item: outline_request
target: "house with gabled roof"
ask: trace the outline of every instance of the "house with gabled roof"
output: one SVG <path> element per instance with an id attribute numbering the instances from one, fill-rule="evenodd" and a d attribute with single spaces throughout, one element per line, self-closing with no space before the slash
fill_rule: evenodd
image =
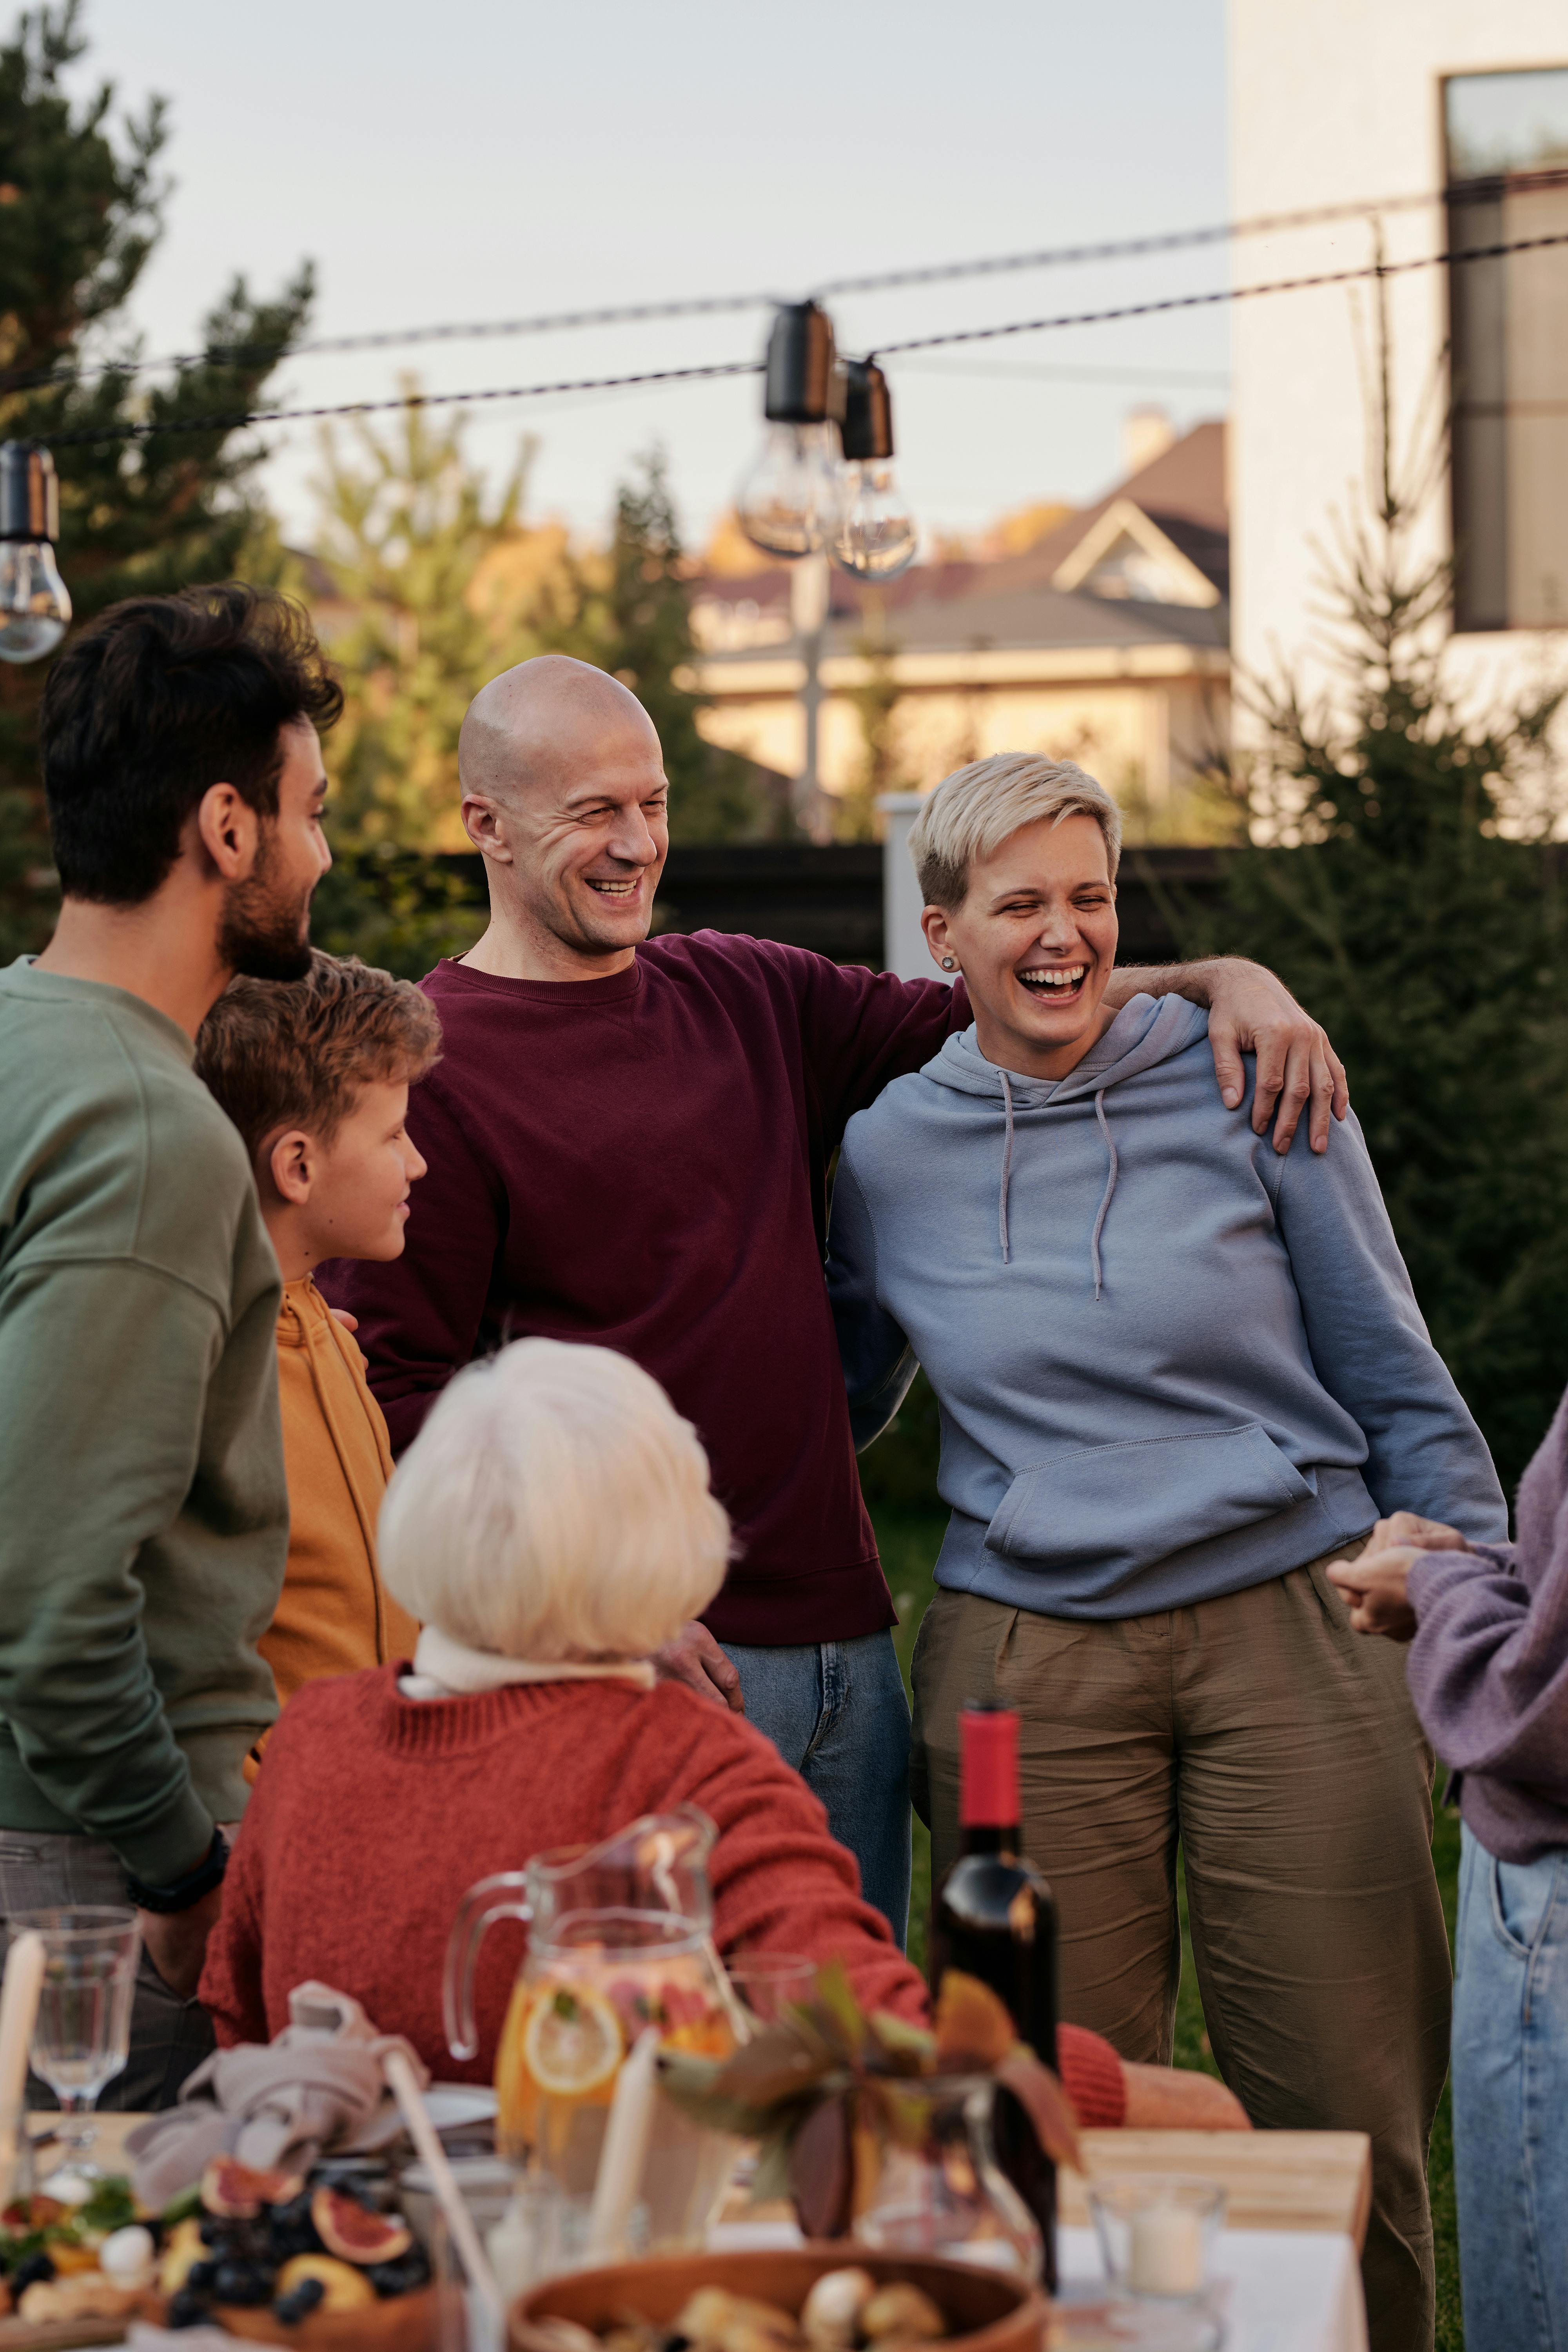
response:
<path id="1" fill-rule="evenodd" d="M 956 764 L 1002 750 L 1034 750 L 1081 761 L 1126 803 L 1135 828 L 1157 837 L 1173 829 L 1184 793 L 1228 740 L 1228 545 L 1224 424 L 1205 423 L 1179 437 L 1144 413 L 1133 420 L 1134 462 L 1101 499 L 1068 514 L 1025 551 L 988 560 L 979 555 L 926 562 L 878 591 L 835 572 L 819 654 L 818 778 L 828 797 L 864 789 L 868 772 L 868 711 L 878 715 L 880 783 L 927 790 Z M 691 622 L 700 654 L 689 680 L 708 702 L 700 724 L 710 740 L 786 773 L 799 774 L 805 755 L 804 653 L 792 619 L 790 571 L 782 566 L 734 579 L 708 574 L 695 584 Z"/>

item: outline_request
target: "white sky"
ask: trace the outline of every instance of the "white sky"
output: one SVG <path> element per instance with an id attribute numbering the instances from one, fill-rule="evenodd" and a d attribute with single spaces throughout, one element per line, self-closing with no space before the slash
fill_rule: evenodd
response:
<path id="1" fill-rule="evenodd" d="M 1207 223 L 1226 214 L 1222 0 L 88 0 L 90 54 L 78 79 L 113 78 L 124 104 L 161 90 L 172 100 L 170 229 L 134 305 L 151 352 L 184 350 L 233 270 L 270 290 L 307 255 L 320 271 L 316 332 L 329 334 L 718 291 L 800 292 L 839 274 Z M 890 365 L 902 474 L 927 525 L 967 530 L 1032 499 L 1093 495 L 1119 472 L 1119 426 L 1131 405 L 1161 401 L 1180 423 L 1223 412 L 1227 344 L 1223 310 L 1027 337 Z M 600 530 L 620 472 L 656 438 L 666 446 L 688 539 L 700 544 L 761 439 L 756 380 L 513 404 L 475 415 L 469 447 L 492 468 L 506 465 L 524 430 L 541 436 L 531 508 Z M 430 390 L 465 389 L 743 356 L 761 351 L 765 312 L 290 362 L 279 381 L 290 404 L 385 395 L 412 364 Z M 843 299 L 834 306 L 840 347 L 1224 284 L 1226 256 L 1213 249 Z M 313 427 L 273 428 L 268 485 L 291 536 L 308 538 Z M 1147 371 L 1123 382 L 1058 381 L 1050 370 Z"/>

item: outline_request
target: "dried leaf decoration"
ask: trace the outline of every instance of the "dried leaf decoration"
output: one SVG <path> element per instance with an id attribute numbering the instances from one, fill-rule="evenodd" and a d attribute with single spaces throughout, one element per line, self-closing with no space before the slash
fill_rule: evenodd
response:
<path id="1" fill-rule="evenodd" d="M 935 2012 L 936 2063 L 941 2072 L 994 2071 L 1007 2056 L 1018 2039 L 1009 2012 L 994 1992 L 980 1980 L 956 1970 L 947 1970 L 942 1979 Z"/>
<path id="2" fill-rule="evenodd" d="M 795 2005 L 723 2061 L 667 2052 L 658 2058 L 661 2088 L 681 2110 L 709 2127 L 761 2143 L 753 2200 L 790 2194 L 808 2238 L 843 2237 L 875 2200 L 889 2144 L 919 2149 L 930 2134 L 931 2078 L 990 2073 L 1019 2099 L 1043 2147 L 1058 2161 L 1078 2163 L 1076 2118 L 1057 2078 L 1017 2039 L 1005 2006 L 980 1980 L 949 1970 L 940 1987 L 933 2032 L 883 2011 L 868 2015 L 859 2009 L 840 1963 L 821 1970 L 811 2000 Z"/>

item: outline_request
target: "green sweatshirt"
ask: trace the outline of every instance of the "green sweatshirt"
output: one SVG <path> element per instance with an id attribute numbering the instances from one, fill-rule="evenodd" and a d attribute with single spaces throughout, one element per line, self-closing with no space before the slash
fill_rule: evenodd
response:
<path id="1" fill-rule="evenodd" d="M 192 1071 L 193 1044 L 180 1028 L 132 992 L 37 971 L 26 960 L 0 971 L 0 1829 L 89 1834 L 110 1841 L 133 1875 L 167 1884 L 197 1865 L 216 1822 L 237 1820 L 247 1802 L 242 1760 L 278 1712 L 271 1676 L 255 1644 L 273 1615 L 285 1564 L 289 1528 L 275 1357 L 280 1281 L 239 1137 Z"/>

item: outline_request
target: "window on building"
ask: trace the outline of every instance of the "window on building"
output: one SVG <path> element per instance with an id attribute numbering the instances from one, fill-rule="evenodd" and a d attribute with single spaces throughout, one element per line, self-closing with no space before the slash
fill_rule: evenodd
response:
<path id="1" fill-rule="evenodd" d="M 1451 266 L 1452 488 L 1457 627 L 1464 631 L 1568 626 L 1568 243 Z M 1443 85 L 1450 251 L 1568 235 L 1568 67 L 1452 77 Z"/>

